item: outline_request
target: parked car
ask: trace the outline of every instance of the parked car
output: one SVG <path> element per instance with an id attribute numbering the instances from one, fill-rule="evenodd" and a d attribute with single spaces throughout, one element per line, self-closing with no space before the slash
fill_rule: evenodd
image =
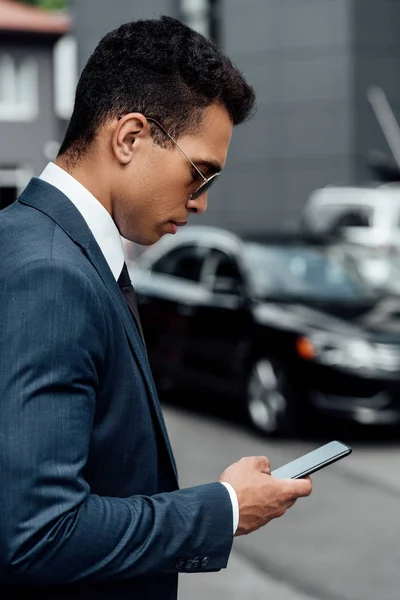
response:
<path id="1" fill-rule="evenodd" d="M 400 183 L 386 183 L 366 186 L 337 186 L 331 185 L 315 190 L 309 197 L 303 210 L 301 222 L 304 233 L 336 236 L 350 242 L 377 248 L 400 252 Z"/>
<path id="2" fill-rule="evenodd" d="M 150 360 L 159 390 L 181 388 L 218 393 L 228 412 L 241 406 L 252 426 L 267 435 L 294 435 L 313 414 L 333 415 L 363 423 L 394 423 L 400 421 L 400 301 L 398 297 L 386 298 L 371 289 L 348 262 L 331 252 L 329 248 L 291 236 L 287 239 L 276 236 L 264 240 L 240 237 L 224 230 L 207 227 L 189 227 L 172 237 L 166 236 L 137 259 L 131 275 L 135 287 Z"/>
<path id="3" fill-rule="evenodd" d="M 390 252 L 383 248 L 377 248 L 349 242 L 333 242 L 330 239 L 326 242 L 331 244 L 330 251 L 332 255 L 338 256 L 341 261 L 347 261 L 349 264 L 349 268 L 358 270 L 361 277 L 364 278 L 371 287 L 378 292 L 388 295 L 400 295 L 400 257 L 392 252 Z"/>

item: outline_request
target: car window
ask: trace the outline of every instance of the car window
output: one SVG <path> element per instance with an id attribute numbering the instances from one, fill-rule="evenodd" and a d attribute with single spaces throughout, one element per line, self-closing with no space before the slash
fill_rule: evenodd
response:
<path id="1" fill-rule="evenodd" d="M 237 264 L 233 257 L 220 250 L 216 249 L 212 249 L 209 254 L 205 269 L 205 277 L 208 283 L 214 288 L 216 281 L 220 281 L 223 279 L 230 280 L 239 286 L 243 283 L 243 279 Z"/>
<path id="2" fill-rule="evenodd" d="M 302 225 L 307 229 L 317 232 L 328 232 L 338 234 L 341 229 L 348 227 L 360 227 L 365 228 L 373 226 L 374 216 L 374 210 L 372 206 L 365 205 L 343 204 L 324 204 L 320 206 L 310 206 L 305 212 L 302 217 Z"/>
<path id="3" fill-rule="evenodd" d="M 341 214 L 337 216 L 332 225 L 332 230 L 337 231 L 343 228 L 348 227 L 372 227 L 372 209 L 368 207 L 361 207 L 355 207 L 347 208 L 341 212 Z"/>
<path id="4" fill-rule="evenodd" d="M 290 297 L 328 298 L 335 299 L 360 299 L 370 294 L 370 290 L 355 268 L 351 269 L 345 262 L 337 257 L 333 257 L 318 248 L 269 246 L 260 244 L 247 244 L 246 253 L 251 269 L 254 287 L 256 294 L 263 297 L 276 295 Z"/>
<path id="5" fill-rule="evenodd" d="M 152 268 L 152 272 L 175 276 L 180 278 L 198 282 L 200 278 L 200 274 L 204 259 L 205 253 L 204 249 L 195 245 L 189 245 L 176 248 L 174 248 L 155 262 Z"/>

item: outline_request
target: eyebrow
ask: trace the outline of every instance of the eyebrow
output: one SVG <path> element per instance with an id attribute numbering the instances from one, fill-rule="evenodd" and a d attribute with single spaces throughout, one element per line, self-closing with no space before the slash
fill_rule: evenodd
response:
<path id="1" fill-rule="evenodd" d="M 216 172 L 221 172 L 223 169 L 222 165 L 217 161 L 213 160 L 201 159 L 194 159 L 196 158 L 190 160 L 198 167 L 201 166 L 206 167 L 207 171 L 213 174 L 218 173 Z"/>

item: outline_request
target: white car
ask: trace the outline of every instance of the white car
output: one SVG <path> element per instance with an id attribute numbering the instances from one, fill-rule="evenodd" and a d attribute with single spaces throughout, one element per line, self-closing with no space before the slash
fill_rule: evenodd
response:
<path id="1" fill-rule="evenodd" d="M 340 260 L 347 263 L 349 267 L 355 269 L 373 290 L 389 296 L 400 296 L 400 261 L 398 256 L 394 252 L 389 252 L 384 249 L 348 242 L 344 242 L 340 240 L 334 243 L 330 247 L 330 254 Z"/>
<path id="2" fill-rule="evenodd" d="M 303 230 L 312 234 L 337 236 L 350 242 L 367 246 L 390 250 L 400 251 L 400 184 L 392 183 L 373 186 L 328 186 L 315 190 L 310 196 L 303 211 L 302 220 Z"/>

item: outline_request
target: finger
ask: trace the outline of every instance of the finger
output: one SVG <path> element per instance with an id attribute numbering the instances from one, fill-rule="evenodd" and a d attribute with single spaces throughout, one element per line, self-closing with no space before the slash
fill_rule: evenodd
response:
<path id="1" fill-rule="evenodd" d="M 312 491 L 312 482 L 309 476 L 308 478 L 293 480 L 289 480 L 292 484 L 293 496 L 300 497 L 306 497 L 310 495 Z"/>

